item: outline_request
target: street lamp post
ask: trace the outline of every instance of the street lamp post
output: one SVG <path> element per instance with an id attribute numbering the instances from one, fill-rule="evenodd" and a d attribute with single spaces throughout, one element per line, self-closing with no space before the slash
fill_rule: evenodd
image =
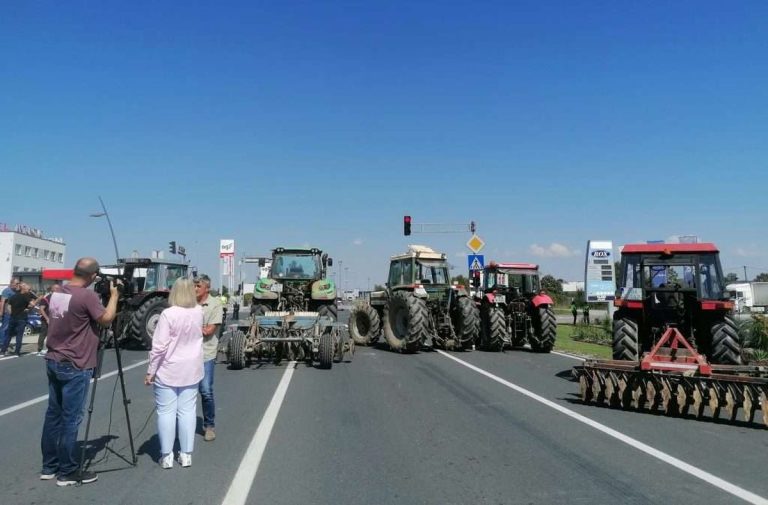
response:
<path id="1" fill-rule="evenodd" d="M 119 261 L 119 254 L 116 239 L 111 221 L 108 213 L 104 203 L 101 197 L 99 196 L 99 200 L 102 208 L 102 212 L 90 214 L 90 217 L 106 217 L 108 224 L 115 252 L 116 257 L 116 261 Z"/>

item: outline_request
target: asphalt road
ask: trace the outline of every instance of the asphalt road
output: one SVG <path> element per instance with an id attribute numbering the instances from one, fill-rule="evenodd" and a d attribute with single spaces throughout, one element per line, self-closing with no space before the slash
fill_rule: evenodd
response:
<path id="1" fill-rule="evenodd" d="M 397 354 L 382 348 L 358 348 L 353 361 L 322 370 L 287 363 L 234 371 L 222 363 L 216 367 L 217 441 L 206 443 L 198 436 L 191 469 L 161 470 L 156 462 L 159 456 L 151 391 L 141 383 L 147 352 L 124 351 L 125 378 L 139 465 L 132 467 L 120 392 L 115 375 L 99 380 L 88 451 L 100 480 L 82 487 L 58 488 L 53 481 L 40 481 L 39 438 L 45 406 L 46 384 L 42 358 L 33 355 L 0 360 L 0 428 L 3 434 L 0 455 L 1 504 L 210 504 L 237 503 L 262 504 L 585 504 L 768 503 L 768 482 L 765 478 L 768 432 L 757 425 L 731 425 L 720 422 L 679 419 L 583 405 L 576 400 L 577 384 L 570 380 L 570 369 L 578 361 L 561 355 L 517 351 L 494 354 L 485 352 Z M 114 351 L 106 351 L 105 374 L 115 370 Z"/>

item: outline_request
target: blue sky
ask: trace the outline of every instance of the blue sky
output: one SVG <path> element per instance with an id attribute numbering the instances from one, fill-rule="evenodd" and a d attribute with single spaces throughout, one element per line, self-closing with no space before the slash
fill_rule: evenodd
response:
<path id="1" fill-rule="evenodd" d="M 349 288 L 384 281 L 388 257 L 411 243 L 429 244 L 448 253 L 462 272 L 468 235 L 402 235 L 402 215 L 411 214 L 415 222 L 477 223 L 487 259 L 540 262 L 544 271 L 572 281 L 582 277 L 586 240 L 608 239 L 620 244 L 692 233 L 720 245 L 724 267 L 753 274 L 768 270 L 768 241 L 764 232 L 768 123 L 768 2 L 450 2 L 56 2 L 30 1 L 0 6 L 0 169 L 5 195 L 1 222 L 29 224 L 68 241 L 68 261 L 85 254 L 109 261 L 114 253 L 105 221 L 88 217 L 105 198 L 122 254 L 167 248 L 170 239 L 186 246 L 193 262 L 205 271 L 217 272 L 218 239 L 235 238 L 239 254 L 260 255 L 277 245 L 310 244 L 322 248 L 348 267 Z"/>

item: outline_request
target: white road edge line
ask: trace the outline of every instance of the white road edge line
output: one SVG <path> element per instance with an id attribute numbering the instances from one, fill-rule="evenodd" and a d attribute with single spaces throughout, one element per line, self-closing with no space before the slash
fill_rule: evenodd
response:
<path id="1" fill-rule="evenodd" d="M 561 356 L 573 359 L 580 361 L 585 361 L 585 358 L 568 354 L 555 351 L 551 351 L 550 350 L 551 354 L 555 354 Z"/>
<path id="2" fill-rule="evenodd" d="M 291 361 L 285 371 L 245 453 L 238 469 L 223 500 L 221 505 L 244 505 L 246 501 L 256 475 L 272 430 L 285 397 L 297 362 Z"/>
<path id="3" fill-rule="evenodd" d="M 0 411 L 0 417 L 4 416 L 22 409 L 47 400 L 49 395 L 47 394 L 5 409 Z M 122 368 L 124 372 L 143 365 L 147 364 L 149 360 L 144 360 Z M 114 376 L 118 374 L 118 370 L 102 374 L 100 380 Z M 91 383 L 94 382 L 92 378 Z"/>
<path id="4" fill-rule="evenodd" d="M 566 408 L 523 388 L 490 373 L 480 368 L 443 351 L 437 350 L 440 354 L 470 369 L 553 409 L 608 435 L 628 445 L 683 471 L 684 472 L 747 502 L 756 505 L 768 505 L 768 499 L 755 494 L 685 462 L 593 420 Z"/>

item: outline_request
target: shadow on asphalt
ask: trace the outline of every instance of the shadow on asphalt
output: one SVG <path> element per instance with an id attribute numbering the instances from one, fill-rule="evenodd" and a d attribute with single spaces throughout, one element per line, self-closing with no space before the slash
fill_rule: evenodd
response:
<path id="1" fill-rule="evenodd" d="M 638 410 L 619 407 L 611 407 L 605 404 L 590 403 L 586 404 L 582 401 L 578 393 L 569 393 L 569 397 L 558 399 L 574 405 L 587 405 L 599 409 L 616 410 L 634 413 L 638 415 L 648 415 L 656 417 L 667 417 L 673 419 L 680 419 L 690 421 L 696 421 L 710 424 L 731 426 L 737 428 L 744 428 L 765 431 L 765 426 L 756 421 L 749 423 L 738 419 L 731 421 L 727 419 L 719 418 L 713 418 L 706 412 L 701 418 L 697 418 L 693 415 L 689 414 L 684 416 L 674 415 L 667 415 L 661 410 L 650 411 L 646 409 Z M 761 414 L 758 410 L 755 415 L 756 417 Z"/>
<path id="2" fill-rule="evenodd" d="M 555 374 L 555 376 L 561 379 L 566 380 L 572 382 L 578 382 L 578 379 L 574 376 L 573 371 L 572 369 L 567 369 L 562 371 Z"/>

